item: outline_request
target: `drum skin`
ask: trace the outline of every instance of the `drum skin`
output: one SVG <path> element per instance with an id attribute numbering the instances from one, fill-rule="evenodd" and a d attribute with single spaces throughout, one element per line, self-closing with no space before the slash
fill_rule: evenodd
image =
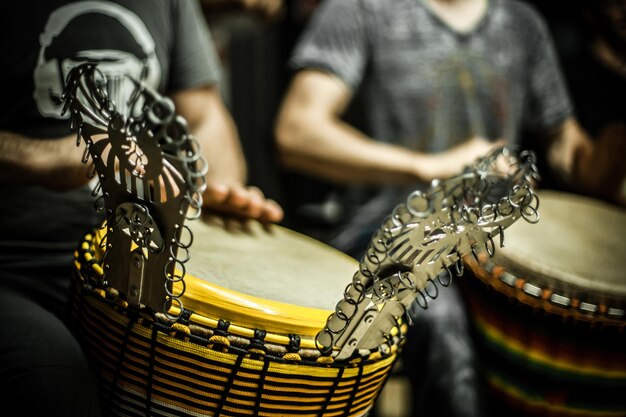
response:
<path id="1" fill-rule="evenodd" d="M 626 258 L 626 211 L 582 196 L 547 190 L 540 193 L 540 221 L 536 224 L 518 222 L 507 231 L 504 248 L 498 247 L 493 258 L 481 253 L 477 262 L 472 255 L 464 258 L 469 270 L 461 284 L 475 332 L 480 368 L 489 389 L 493 415 L 522 416 L 626 416 L 626 275 L 623 263 Z"/>
<path id="2" fill-rule="evenodd" d="M 165 316 L 130 307 L 116 290 L 99 288 L 102 228 L 86 235 L 76 254 L 72 316 L 83 337 L 88 352 L 98 367 L 111 415 L 258 416 L 360 416 L 366 414 L 375 401 L 394 365 L 403 336 L 402 325 L 384 348 L 374 352 L 365 352 L 345 363 L 335 363 L 330 356 L 321 355 L 315 347 L 314 339 L 358 267 L 356 261 L 314 240 L 276 225 L 266 227 L 257 223 L 225 223 L 218 218 L 204 219 L 201 224 L 190 225 L 193 231 L 192 260 L 187 263 L 186 286 L 182 300 L 185 310 L 181 319 L 174 322 Z M 337 292 L 335 301 L 330 295 Z"/>
<path id="3" fill-rule="evenodd" d="M 194 238 L 192 257 L 186 265 L 187 269 L 186 290 L 182 300 L 186 307 L 206 317 L 220 318 L 253 328 L 261 326 L 268 332 L 279 333 L 295 333 L 312 339 L 322 327 L 342 295 L 345 287 L 358 268 L 358 262 L 346 255 L 313 239 L 277 225 L 264 225 L 251 221 L 243 223 L 235 221 L 228 222 L 218 217 L 204 217 L 203 221 L 189 222 Z"/>

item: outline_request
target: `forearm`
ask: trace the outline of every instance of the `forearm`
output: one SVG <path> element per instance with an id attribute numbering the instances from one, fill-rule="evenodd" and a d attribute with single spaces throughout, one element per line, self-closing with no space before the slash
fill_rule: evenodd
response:
<path id="1" fill-rule="evenodd" d="M 568 120 L 552 137 L 548 151 L 548 160 L 560 177 L 564 181 L 572 188 L 583 193 L 600 198 L 625 204 L 625 197 L 621 189 L 626 177 L 626 165 L 623 161 L 626 153 L 626 126 L 619 123 L 607 126 L 593 141 L 574 120 Z"/>
<path id="2" fill-rule="evenodd" d="M 245 184 L 246 178 L 246 164 L 239 140 L 237 130 L 230 114 L 222 102 L 219 91 L 215 86 L 180 91 L 171 95 L 178 113 L 185 119 L 189 127 L 190 132 L 198 142 L 202 153 L 208 164 L 209 169 L 206 177 L 208 181 L 220 182 L 227 185 L 234 184 Z"/>
<path id="3" fill-rule="evenodd" d="M 624 196 L 620 194 L 620 186 L 626 175 L 626 168 L 623 162 L 623 156 L 626 152 L 626 135 L 617 135 L 610 130 L 601 133 L 595 140 L 591 139 L 575 120 L 569 118 L 560 127 L 550 134 L 547 143 L 547 158 L 551 171 L 556 174 L 556 179 L 573 191 L 594 197 L 624 204 Z"/>
<path id="4" fill-rule="evenodd" d="M 191 132 L 198 141 L 201 147 L 202 154 L 205 158 L 208 164 L 207 180 L 227 184 L 245 184 L 247 175 L 246 165 L 243 153 L 238 138 L 237 130 L 230 116 L 226 114 L 222 117 L 208 116 L 191 128 Z"/>
<path id="5" fill-rule="evenodd" d="M 417 182 L 424 182 L 451 177 L 461 171 L 463 167 L 503 142 L 490 142 L 480 138 L 469 138 L 464 142 L 444 152 L 433 154 L 413 151 L 401 146 L 379 142 L 367 136 L 338 119 L 311 115 L 290 118 L 288 114 L 280 118 L 277 129 L 277 137 L 281 160 L 285 167 L 318 176 L 334 182 L 353 184 L 409 184 Z"/>
<path id="6" fill-rule="evenodd" d="M 210 210 L 263 221 L 278 222 L 283 218 L 282 209 L 274 202 L 266 199 L 261 191 L 253 187 L 246 187 L 246 164 L 234 123 L 223 103 L 216 87 L 205 87 L 196 89 L 189 89 L 172 94 L 172 98 L 179 114 L 187 120 L 191 134 L 195 137 L 208 164 L 207 187 L 203 195 L 203 207 Z"/>
<path id="7" fill-rule="evenodd" d="M 577 183 L 575 171 L 575 166 L 576 154 L 581 151 L 586 151 L 591 144 L 589 142 L 572 120 L 567 120 L 560 126 L 550 133 L 547 144 L 546 157 L 551 170 L 556 174 L 560 181 L 569 184 L 573 184 Z"/>
<path id="8" fill-rule="evenodd" d="M 87 167 L 82 162 L 83 147 L 76 147 L 76 139 L 73 135 L 58 139 L 35 139 L 11 132 L 1 131 L 0 136 L 0 182 L 7 184 L 22 185 L 36 185 L 56 189 L 69 189 L 78 187 L 87 183 Z"/>
<path id="9" fill-rule="evenodd" d="M 417 152 L 402 146 L 384 143 L 369 137 L 346 123 L 341 118 L 352 99 L 352 91 L 345 82 L 332 74 L 311 70 L 303 70 L 294 78 L 281 107 L 275 131 L 279 154 L 282 164 L 288 168 L 301 171 L 336 182 L 352 184 L 408 184 L 446 178 L 456 174 L 465 166 L 497 145 L 481 138 L 469 138 L 455 148 L 436 154 Z"/>
<path id="10" fill-rule="evenodd" d="M 331 181 L 343 183 L 410 183 L 420 179 L 419 165 L 422 161 L 420 155 L 401 147 L 375 141 L 338 119 L 327 117 L 319 117 L 313 114 L 295 116 L 285 115 L 279 119 L 276 133 L 281 163 L 287 168 L 319 176 Z"/>

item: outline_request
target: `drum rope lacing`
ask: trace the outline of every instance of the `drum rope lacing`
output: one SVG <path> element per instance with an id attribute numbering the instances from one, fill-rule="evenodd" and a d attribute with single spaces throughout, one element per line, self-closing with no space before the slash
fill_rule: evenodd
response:
<path id="1" fill-rule="evenodd" d="M 428 299 L 437 298 L 438 290 L 435 280 L 444 287 L 450 285 L 453 275 L 461 276 L 463 272 L 463 256 L 470 253 L 476 257 L 480 245 L 491 257 L 496 251 L 495 237 L 500 237 L 500 245 L 504 246 L 504 230 L 520 218 L 535 224 L 539 219 L 539 199 L 531 187 L 539 178 L 534 153 L 527 151 L 518 152 L 505 147 L 494 150 L 468 167 L 459 175 L 444 181 L 433 181 L 427 191 L 414 191 L 403 204 L 398 205 L 374 234 L 354 276 L 324 327 L 317 335 L 316 342 L 321 352 L 327 355 L 333 354 L 336 360 L 347 360 L 357 351 L 382 346 L 381 342 L 414 301 L 422 308 L 428 308 Z"/>

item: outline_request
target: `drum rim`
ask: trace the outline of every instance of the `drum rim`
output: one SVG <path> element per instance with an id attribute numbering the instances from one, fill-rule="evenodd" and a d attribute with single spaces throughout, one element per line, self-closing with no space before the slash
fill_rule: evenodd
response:
<path id="1" fill-rule="evenodd" d="M 319 309 L 315 309 L 308 307 L 300 307 L 284 303 L 272 302 L 267 305 L 275 307 L 287 307 L 282 311 L 294 313 L 317 314 L 317 319 L 323 321 L 318 329 L 310 324 L 302 324 L 297 328 L 292 328 L 285 332 L 284 325 L 277 326 L 269 326 L 264 321 L 260 327 L 248 323 L 235 321 L 228 321 L 228 331 L 232 335 L 246 339 L 254 339 L 256 329 L 262 328 L 268 333 L 264 336 L 266 341 L 280 346 L 288 346 L 291 342 L 290 334 L 298 336 L 301 348 L 319 352 L 315 337 L 322 328 L 331 312 Z M 80 246 L 83 251 L 76 251 L 74 261 L 76 270 L 81 274 L 83 265 L 90 268 L 97 275 L 102 276 L 104 271 L 99 263 L 103 254 L 103 248 L 98 244 L 106 232 L 103 228 L 96 228 L 84 236 Z M 225 317 L 217 317 L 212 313 L 204 315 L 201 312 L 186 308 L 191 314 L 188 319 L 201 327 L 215 329 L 220 321 L 224 321 Z M 393 353 L 406 333 L 406 324 L 401 322 L 390 331 L 390 340 L 385 344 L 381 346 L 384 355 Z M 196 283 L 205 285 L 205 281 L 188 274 L 185 279 L 191 278 L 191 289 Z M 221 287 L 214 286 L 210 290 L 215 291 L 214 296 L 218 297 L 231 290 L 225 289 L 220 293 Z M 179 316 L 180 310 L 173 305 L 169 312 L 174 318 Z M 249 295 L 236 293 L 236 297 L 252 299 Z M 280 316 L 274 316 L 271 321 L 275 321 Z M 294 321 L 294 326 L 299 324 Z M 272 301 L 270 300 L 259 299 L 265 301 Z"/>
<path id="2" fill-rule="evenodd" d="M 626 300 L 626 282 L 620 280 L 602 281 L 589 278 L 598 275 L 600 272 L 571 269 L 554 262 L 556 258 L 546 257 L 544 253 L 537 249 L 532 245 L 521 243 L 529 243 L 524 239 L 517 242 L 510 237 L 506 243 L 496 251 L 493 257 L 497 264 L 505 268 L 508 272 L 532 281 L 546 281 L 539 287 L 550 287 L 550 281 L 555 284 L 560 282 L 579 291 L 593 293 L 596 297 L 617 298 Z M 564 208 L 573 209 L 577 207 L 584 207 L 592 213 L 603 214 L 608 214 L 612 217 L 618 217 L 626 222 L 626 213 L 603 201 L 574 193 L 546 189 L 537 193 L 544 210 L 548 201 L 552 204 L 565 204 Z M 513 226 L 510 233 L 517 233 L 527 238 L 529 233 L 547 219 L 542 218 L 537 225 L 527 225 L 523 223 Z M 550 225 L 562 228 L 568 222 L 557 216 L 552 216 Z M 563 219 L 570 218 L 571 212 L 563 213 Z M 575 255 L 571 250 L 565 250 L 564 254 Z M 537 256 L 543 256 L 541 263 L 534 258 Z M 551 252 L 552 247 L 542 247 Z M 566 244 L 565 247 L 575 249 Z M 587 274 L 582 276 L 581 272 Z M 623 273 L 617 276 L 622 277 Z"/>
<path id="3" fill-rule="evenodd" d="M 323 328 L 332 311 L 323 309 L 296 305 L 254 296 L 226 288 L 212 283 L 187 272 L 185 276 L 185 293 L 181 298 L 186 309 L 193 311 L 193 317 L 204 323 L 213 323 L 220 319 L 227 320 L 241 329 L 241 336 L 247 336 L 251 332 L 242 329 L 253 329 L 261 327 L 267 331 L 278 335 L 295 334 L 303 338 L 302 344 L 310 348 L 316 348 L 314 340 L 319 331 Z M 103 258 L 103 250 L 99 244 L 106 233 L 106 228 L 100 227 L 94 231 L 91 244 L 94 249 L 94 254 L 96 263 Z M 178 293 L 183 285 L 177 281 L 174 285 L 174 293 Z M 174 305 L 168 313 L 177 316 L 180 312 Z M 243 305 L 256 307 L 244 309 Z M 278 337 L 282 342 L 286 337 Z M 229 303 L 225 300 L 238 301 Z M 355 260 L 355 270 L 358 265 Z M 348 259 L 353 260 L 345 255 Z"/>
<path id="4" fill-rule="evenodd" d="M 215 320 L 221 318 L 226 319 L 243 327 L 257 328 L 261 326 L 269 332 L 286 334 L 287 333 L 296 333 L 301 336 L 306 336 L 314 338 L 323 327 L 332 311 L 294 305 L 266 299 L 236 292 L 206 281 L 187 273 L 185 279 L 187 288 L 185 294 L 182 298 L 186 308 L 193 311 L 195 315 Z"/>
<path id="5" fill-rule="evenodd" d="M 556 292 L 544 285 L 540 284 L 528 276 L 521 277 L 492 261 L 488 254 L 480 253 L 477 260 L 474 256 L 468 255 L 464 258 L 464 262 L 469 268 L 477 279 L 502 294 L 532 307 L 538 307 L 551 314 L 555 314 L 567 318 L 572 318 L 582 322 L 601 323 L 608 326 L 621 328 L 626 327 L 626 303 L 617 303 L 609 305 L 588 298 L 576 296 L 563 292 L 563 293 Z"/>

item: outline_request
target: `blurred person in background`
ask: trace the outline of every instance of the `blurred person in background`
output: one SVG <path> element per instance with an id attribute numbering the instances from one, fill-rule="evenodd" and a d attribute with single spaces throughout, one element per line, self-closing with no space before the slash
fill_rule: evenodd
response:
<path id="1" fill-rule="evenodd" d="M 324 0 L 296 47 L 289 64 L 295 73 L 276 121 L 276 137 L 280 158 L 285 167 L 336 184 L 336 192 L 320 205 L 319 215 L 333 215 L 334 228 L 327 242 L 358 259 L 363 255 L 373 233 L 387 215 L 415 189 L 426 187 L 432 179 L 445 179 L 461 171 L 464 166 L 498 145 L 519 145 L 527 131 L 542 139 L 537 149 L 547 159 L 549 168 L 559 181 L 579 190 L 617 202 L 621 199 L 617 182 L 624 178 L 626 168 L 622 161 L 625 147 L 614 139 L 600 137 L 594 144 L 578 123 L 546 25 L 534 8 L 518 1 L 488 0 Z M 413 386 L 413 415 L 444 416 L 484 416 L 466 316 L 455 286 L 442 291 L 427 310 L 410 309 L 413 321 L 402 361 Z"/>
<path id="2" fill-rule="evenodd" d="M 589 0 L 542 2 L 534 0 L 527 0 L 538 8 L 545 17 L 555 41 L 555 46 L 560 59 L 567 88 L 570 94 L 577 120 L 592 140 L 626 141 L 626 0 Z M 548 163 L 540 158 L 540 166 L 546 174 L 542 183 L 544 187 L 563 189 L 570 192 L 580 192 L 581 190 L 551 177 L 545 167 Z M 530 146 L 534 146 L 542 139 L 529 135 L 526 139 Z M 607 179 L 611 181 L 619 182 L 619 175 Z M 592 194 L 597 198 L 606 199 L 603 194 Z M 622 183 L 622 196 L 626 191 L 626 184 Z"/>

